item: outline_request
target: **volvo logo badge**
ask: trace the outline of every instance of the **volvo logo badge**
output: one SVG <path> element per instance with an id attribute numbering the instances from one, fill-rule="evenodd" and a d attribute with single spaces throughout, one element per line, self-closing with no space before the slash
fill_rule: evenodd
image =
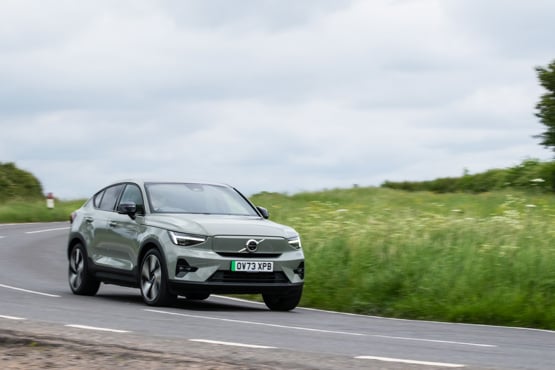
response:
<path id="1" fill-rule="evenodd" d="M 245 247 L 238 252 L 247 252 L 252 253 L 256 252 L 257 249 L 259 244 L 263 242 L 266 239 L 262 239 L 258 241 L 254 239 L 250 239 L 246 242 Z"/>

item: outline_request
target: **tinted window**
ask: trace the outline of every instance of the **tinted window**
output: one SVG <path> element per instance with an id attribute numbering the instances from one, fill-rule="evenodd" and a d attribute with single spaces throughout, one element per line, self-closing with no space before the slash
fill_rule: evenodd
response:
<path id="1" fill-rule="evenodd" d="M 103 210 L 109 211 L 113 211 L 115 207 L 116 202 L 124 186 L 125 185 L 121 184 L 107 188 L 104 192 L 99 208 Z"/>
<path id="2" fill-rule="evenodd" d="M 140 188 L 136 185 L 132 184 L 127 184 L 124 191 L 120 201 L 120 203 L 127 203 L 132 202 L 136 204 L 138 208 L 139 209 L 144 209 L 144 204 L 143 199 Z"/>
<path id="3" fill-rule="evenodd" d="M 167 213 L 186 213 L 240 215 L 259 216 L 253 208 L 238 192 L 231 188 L 224 186 L 204 184 L 174 183 L 151 183 L 146 185 L 147 192 L 152 212 Z"/>
<path id="4" fill-rule="evenodd" d="M 100 206 L 101 201 L 104 194 L 104 191 L 101 191 L 95 195 L 93 200 L 93 204 L 95 208 L 99 208 Z"/>

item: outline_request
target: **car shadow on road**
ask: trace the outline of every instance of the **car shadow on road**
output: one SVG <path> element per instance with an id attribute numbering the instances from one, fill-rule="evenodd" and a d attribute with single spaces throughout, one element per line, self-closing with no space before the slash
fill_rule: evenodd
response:
<path id="1" fill-rule="evenodd" d="M 231 301 L 226 302 L 216 301 L 210 298 L 206 300 L 202 301 L 196 300 L 191 300 L 181 297 L 179 297 L 178 301 L 173 307 L 185 309 L 189 310 L 202 311 L 269 311 L 265 306 L 258 307 L 239 302 Z"/>
<path id="2" fill-rule="evenodd" d="M 208 312 L 213 312 L 218 311 L 225 312 L 229 312 L 233 311 L 238 312 L 257 312 L 266 311 L 271 312 L 264 306 L 258 307 L 251 305 L 247 302 L 242 303 L 236 301 L 222 302 L 222 298 L 211 297 L 206 300 L 190 300 L 180 296 L 177 301 L 172 307 L 191 311 Z M 141 306 L 154 308 L 154 307 L 146 305 L 140 295 L 113 293 L 97 293 L 97 298 L 118 302 L 141 305 Z"/>

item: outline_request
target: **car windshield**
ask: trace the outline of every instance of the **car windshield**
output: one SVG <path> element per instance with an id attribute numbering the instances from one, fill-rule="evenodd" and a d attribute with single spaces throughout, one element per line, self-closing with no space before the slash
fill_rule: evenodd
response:
<path id="1" fill-rule="evenodd" d="M 182 213 L 205 214 L 241 215 L 250 216 L 259 216 L 253 208 L 238 192 L 231 188 L 224 186 L 207 184 L 187 183 L 147 183 L 145 186 L 152 212 L 157 213 Z"/>

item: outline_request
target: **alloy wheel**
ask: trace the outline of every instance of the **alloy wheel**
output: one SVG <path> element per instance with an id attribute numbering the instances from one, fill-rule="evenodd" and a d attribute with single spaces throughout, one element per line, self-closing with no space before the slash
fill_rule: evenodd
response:
<path id="1" fill-rule="evenodd" d="M 162 276 L 161 265 L 159 259 L 153 254 L 148 255 L 143 264 L 141 275 L 141 289 L 146 300 L 151 301 L 155 301 L 158 297 L 160 291 L 162 280 Z"/>
<path id="2" fill-rule="evenodd" d="M 83 281 L 83 277 L 85 269 L 83 254 L 79 248 L 74 248 L 71 254 L 70 260 L 69 273 L 69 279 L 71 286 L 74 290 L 78 290 L 81 286 Z"/>

